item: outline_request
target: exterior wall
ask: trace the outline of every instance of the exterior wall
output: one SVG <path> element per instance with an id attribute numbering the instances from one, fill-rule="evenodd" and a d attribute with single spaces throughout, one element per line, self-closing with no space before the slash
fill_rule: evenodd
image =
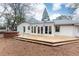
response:
<path id="1" fill-rule="evenodd" d="M 79 26 L 75 26 L 75 32 L 74 33 L 75 37 L 79 37 Z"/>
<path id="2" fill-rule="evenodd" d="M 7 30 L 5 29 L 0 29 L 0 32 L 5 31 Z"/>
<path id="3" fill-rule="evenodd" d="M 50 23 L 45 23 L 43 24 L 31 24 L 31 26 L 36 26 L 36 29 L 38 30 L 37 26 L 38 27 L 43 27 L 43 34 L 40 33 L 38 34 L 38 31 L 35 32 L 37 33 L 30 33 L 30 34 L 39 35 L 45 35 L 49 36 L 47 35 L 51 36 L 49 35 L 53 36 L 54 34 L 54 24 L 52 23 L 48 24 Z M 45 34 L 45 26 L 51 26 L 52 28 L 52 34 Z M 40 28 L 40 30 L 41 30 L 41 29 Z"/>
<path id="4" fill-rule="evenodd" d="M 31 25 L 27 23 L 23 23 L 21 24 L 17 27 L 17 31 L 21 33 L 24 33 L 23 30 L 23 26 L 25 26 L 25 33 L 31 33 L 30 32 L 30 30 L 28 30 L 28 26 L 29 26 Z"/>
<path id="5" fill-rule="evenodd" d="M 79 37 L 79 32 L 76 31 L 78 31 L 77 28 L 79 29 L 79 27 L 76 27 L 72 25 L 68 25 L 60 26 L 60 32 L 55 32 L 55 28 L 53 23 L 49 23 L 39 24 L 31 24 L 27 23 L 23 23 L 21 24 L 17 27 L 17 31 L 21 33 L 23 33 L 23 26 L 27 27 L 26 28 L 26 32 L 24 33 L 27 33 L 35 35 L 40 35 L 52 36 L 56 35 L 67 36 L 72 36 L 73 37 L 78 35 Z M 44 33 L 45 31 L 45 26 L 51 26 L 52 28 L 52 34 L 46 34 Z M 43 34 L 40 33 L 38 34 L 38 27 L 37 29 L 38 25 L 39 27 L 43 27 L 43 33 Z M 31 30 L 32 25 L 33 26 L 36 26 L 36 33 L 32 33 Z M 30 30 L 28 30 L 28 26 L 30 26 Z M 41 30 L 41 29 L 40 28 L 40 30 Z"/>
<path id="6" fill-rule="evenodd" d="M 66 36 L 70 36 L 74 37 L 75 36 L 74 33 L 74 26 L 60 26 L 60 32 L 55 32 L 55 35 L 59 35 Z"/>

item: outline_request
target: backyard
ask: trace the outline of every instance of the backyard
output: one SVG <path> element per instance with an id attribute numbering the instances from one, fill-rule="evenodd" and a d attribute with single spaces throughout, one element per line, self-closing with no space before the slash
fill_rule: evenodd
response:
<path id="1" fill-rule="evenodd" d="M 73 55 L 79 55 L 79 43 L 78 42 L 76 43 L 69 44 L 55 47 L 49 46 L 38 44 L 27 42 L 22 41 L 10 38 L 11 39 L 0 38 L 0 55 L 6 56 L 10 55 L 8 56 L 17 56 L 15 55 L 20 56 L 57 56 L 68 55 L 66 56 Z"/>

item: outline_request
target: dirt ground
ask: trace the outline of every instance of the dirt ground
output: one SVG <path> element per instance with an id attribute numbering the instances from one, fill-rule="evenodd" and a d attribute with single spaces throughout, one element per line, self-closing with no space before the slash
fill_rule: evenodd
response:
<path id="1" fill-rule="evenodd" d="M 38 44 L 27 42 L 21 41 L 13 39 L 6 39 L 0 38 L 0 55 L 5 56 L 64 56 L 62 55 L 69 56 L 75 56 L 79 55 L 79 43 L 74 43 L 61 46 L 56 47 L 41 45 L 42 44 Z"/>

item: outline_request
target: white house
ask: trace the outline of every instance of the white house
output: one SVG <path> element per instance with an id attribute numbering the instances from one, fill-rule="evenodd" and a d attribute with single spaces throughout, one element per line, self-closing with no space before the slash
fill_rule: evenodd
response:
<path id="1" fill-rule="evenodd" d="M 17 31 L 21 33 L 26 33 L 36 35 L 46 35 L 49 36 L 47 35 L 53 36 L 57 35 L 61 36 L 59 35 L 64 36 L 77 37 L 79 37 L 79 21 L 78 20 L 74 20 L 68 19 L 70 20 L 66 19 L 60 20 L 56 20 L 50 21 L 48 14 L 46 10 L 46 8 L 43 13 L 42 21 L 39 21 L 32 18 L 32 19 L 25 21 L 27 22 L 21 23 L 19 26 L 18 24 Z"/>

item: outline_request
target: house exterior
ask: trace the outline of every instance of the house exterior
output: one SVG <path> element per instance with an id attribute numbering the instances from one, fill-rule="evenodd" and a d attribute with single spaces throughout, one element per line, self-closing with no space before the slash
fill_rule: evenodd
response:
<path id="1" fill-rule="evenodd" d="M 39 35 L 45 35 L 49 36 L 47 35 L 52 36 L 56 36 L 54 35 L 63 36 L 75 37 L 79 37 L 79 21 L 78 20 L 74 20 L 68 19 L 70 20 L 66 19 L 65 20 L 63 19 L 64 20 L 59 19 L 61 20 L 56 20 L 50 21 L 46 8 L 43 13 L 42 21 L 40 21 L 33 19 L 33 18 L 25 22 L 20 24 L 19 26 L 18 24 L 17 30 L 19 33 L 23 33 L 24 35 L 24 33 L 28 34 Z"/>

